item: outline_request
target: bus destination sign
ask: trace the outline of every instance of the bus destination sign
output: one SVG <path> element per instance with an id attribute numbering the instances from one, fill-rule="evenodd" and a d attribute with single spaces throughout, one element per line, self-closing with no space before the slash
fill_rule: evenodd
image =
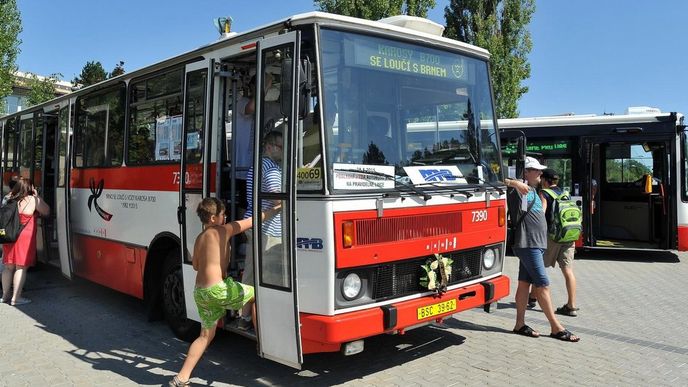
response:
<path id="1" fill-rule="evenodd" d="M 466 65 L 463 59 L 457 56 L 429 49 L 424 49 L 409 45 L 384 43 L 366 39 L 357 41 L 355 48 L 355 65 L 387 71 L 415 74 L 435 78 L 454 80 L 467 80 Z"/>

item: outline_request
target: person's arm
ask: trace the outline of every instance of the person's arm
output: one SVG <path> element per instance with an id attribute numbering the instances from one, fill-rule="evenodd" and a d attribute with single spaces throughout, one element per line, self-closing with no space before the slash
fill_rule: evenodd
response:
<path id="1" fill-rule="evenodd" d="M 41 216 L 48 216 L 50 213 L 50 208 L 41 197 L 36 194 L 34 195 L 36 211 L 38 211 Z"/>
<path id="2" fill-rule="evenodd" d="M 253 226 L 253 219 L 254 218 L 250 217 L 242 220 L 233 221 L 224 225 L 229 233 L 229 237 L 242 233 L 249 229 Z M 281 204 L 280 204 L 267 210 L 261 211 L 261 220 L 265 221 L 277 215 L 281 210 Z"/>
<path id="3" fill-rule="evenodd" d="M 529 190 L 529 186 L 521 181 L 508 178 L 507 177 L 504 181 L 506 186 L 515 189 L 522 194 L 527 194 Z"/>
<path id="4" fill-rule="evenodd" d="M 547 207 L 547 201 L 545 196 L 545 192 L 541 190 L 539 193 L 539 196 L 542 203 L 542 209 L 543 213 L 546 213 Z"/>

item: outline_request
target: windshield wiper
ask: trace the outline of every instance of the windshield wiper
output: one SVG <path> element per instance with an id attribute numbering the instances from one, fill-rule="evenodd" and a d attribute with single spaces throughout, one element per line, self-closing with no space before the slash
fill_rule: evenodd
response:
<path id="1" fill-rule="evenodd" d="M 402 180 L 396 176 L 389 175 L 378 171 L 370 170 L 348 169 L 335 169 L 335 171 L 339 171 L 346 172 L 355 173 L 363 175 L 369 175 L 382 177 L 388 180 L 391 180 L 397 183 L 415 193 L 426 201 L 431 200 L 432 196 L 415 186 L 407 183 Z"/>

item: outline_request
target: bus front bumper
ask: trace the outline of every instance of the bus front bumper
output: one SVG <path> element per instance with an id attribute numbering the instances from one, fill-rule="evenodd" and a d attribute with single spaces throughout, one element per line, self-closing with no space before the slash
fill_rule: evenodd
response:
<path id="1" fill-rule="evenodd" d="M 459 312 L 493 303 L 509 294 L 510 282 L 508 277 L 502 275 L 482 282 L 448 291 L 440 296 L 430 295 L 420 298 L 363 310 L 331 316 L 300 313 L 301 325 L 302 349 L 304 354 L 313 353 L 339 351 L 342 344 L 385 333 L 398 333 L 403 334 L 406 329 L 438 321 Z M 456 300 L 455 309 L 442 313 L 433 314 L 429 317 L 419 318 L 430 306 L 445 303 L 442 305 L 453 304 L 452 300 Z M 435 311 L 441 308 L 435 307 Z"/>

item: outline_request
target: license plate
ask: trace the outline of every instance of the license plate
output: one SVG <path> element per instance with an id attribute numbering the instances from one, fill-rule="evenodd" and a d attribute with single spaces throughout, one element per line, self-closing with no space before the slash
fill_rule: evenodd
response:
<path id="1" fill-rule="evenodd" d="M 457 309 L 457 303 L 456 299 L 452 299 L 447 301 L 439 303 L 418 308 L 417 311 L 417 316 L 418 320 L 424 319 L 449 312 Z"/>

